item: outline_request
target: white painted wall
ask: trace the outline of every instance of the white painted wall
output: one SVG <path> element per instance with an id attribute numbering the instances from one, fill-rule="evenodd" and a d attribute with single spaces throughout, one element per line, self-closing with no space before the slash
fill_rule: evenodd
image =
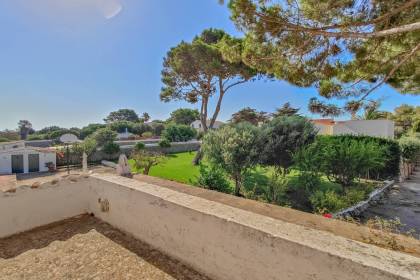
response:
<path id="1" fill-rule="evenodd" d="M 2 193 L 0 190 L 0 238 L 37 227 L 79 215 L 88 211 L 88 199 L 90 192 L 88 187 L 87 178 L 78 178 L 77 183 L 70 180 L 63 180 L 56 184 L 46 183 L 42 185 L 37 189 L 33 189 L 29 186 L 18 187 L 15 193 Z"/>
<path id="2" fill-rule="evenodd" d="M 348 134 L 364 135 L 371 136 L 387 138 L 394 139 L 394 122 L 389 120 L 353 120 L 351 121 L 347 121 L 344 123 L 339 123 L 333 126 L 333 135 Z"/>
<path id="3" fill-rule="evenodd" d="M 29 173 L 29 162 L 28 158 L 29 154 L 39 154 L 39 164 L 40 172 L 44 172 L 49 171 L 45 164 L 52 161 L 55 166 L 56 162 L 56 154 L 51 152 L 43 152 L 35 150 L 28 148 L 24 148 L 22 149 L 15 149 L 7 151 L 0 151 L 0 174 L 12 174 L 12 166 L 11 161 L 12 155 L 23 155 L 24 167 L 24 173 Z"/>
<path id="4" fill-rule="evenodd" d="M 287 280 L 320 279 L 324 280 L 335 279 L 347 280 L 354 279 L 363 280 L 420 279 L 420 259 L 412 256 L 343 238 L 330 233 L 312 229 L 257 214 L 168 189 L 126 178 L 110 175 L 98 174 L 87 178 L 79 177 L 76 182 L 66 179 L 54 185 L 46 184 L 37 189 L 19 188 L 16 193 L 6 194 L 0 193 L 0 238 L 5 236 L 87 212 L 93 212 L 95 216 L 132 235 L 214 279 L 245 280 L 266 280 L 283 279 Z M 100 201 L 109 201 L 109 211 L 102 212 Z"/>

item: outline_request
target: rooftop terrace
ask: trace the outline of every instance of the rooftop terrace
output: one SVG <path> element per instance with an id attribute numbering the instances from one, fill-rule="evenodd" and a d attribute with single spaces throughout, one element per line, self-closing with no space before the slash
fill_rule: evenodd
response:
<path id="1" fill-rule="evenodd" d="M 366 228 L 297 211 L 247 200 L 150 177 L 140 176 L 130 179 L 107 174 L 94 174 L 68 177 L 38 184 L 23 186 L 0 194 L 0 279 L 227 279 L 231 280 L 280 279 L 342 279 L 367 279 L 372 280 L 401 279 L 420 280 L 420 241 L 396 235 L 386 236 Z"/>

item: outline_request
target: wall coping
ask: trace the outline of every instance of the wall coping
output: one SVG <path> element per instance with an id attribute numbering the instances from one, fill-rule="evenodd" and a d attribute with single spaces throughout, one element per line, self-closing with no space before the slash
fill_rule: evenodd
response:
<path id="1" fill-rule="evenodd" d="M 371 267 L 407 279 L 418 279 L 420 276 L 420 259 L 413 256 L 385 249 L 349 239 L 324 231 L 317 230 L 299 225 L 290 223 L 233 207 L 220 203 L 208 200 L 151 184 L 113 175 L 103 174 L 94 174 L 90 177 L 103 182 L 104 181 L 118 185 L 120 187 L 127 188 L 145 193 L 160 199 L 161 203 L 173 203 L 186 208 L 233 223 L 256 230 L 264 234 L 268 238 L 279 238 L 297 244 L 317 250 L 331 256 L 335 256 L 342 259 L 346 259 L 364 266 Z"/>

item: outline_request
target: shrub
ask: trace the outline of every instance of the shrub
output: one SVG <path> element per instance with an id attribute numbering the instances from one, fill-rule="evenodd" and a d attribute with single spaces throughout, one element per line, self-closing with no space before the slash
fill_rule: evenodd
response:
<path id="1" fill-rule="evenodd" d="M 196 136 L 196 130 L 186 125 L 181 125 L 171 124 L 163 131 L 162 135 L 163 137 L 171 142 L 184 142 L 188 141 L 192 139 Z"/>
<path id="2" fill-rule="evenodd" d="M 315 212 L 323 214 L 324 213 L 333 213 L 345 208 L 349 205 L 348 204 L 343 197 L 342 197 L 332 190 L 329 190 L 325 192 L 319 190 L 312 194 L 309 199 L 312 205 L 315 211 Z"/>
<path id="3" fill-rule="evenodd" d="M 10 142 L 10 140 L 9 139 L 4 137 L 0 137 L 0 142 Z"/>
<path id="4" fill-rule="evenodd" d="M 103 147 L 107 144 L 109 143 L 113 143 L 116 139 L 117 137 L 117 133 L 108 128 L 104 128 L 97 130 L 93 135 L 93 139 L 95 139 L 97 143 L 98 146 Z"/>
<path id="5" fill-rule="evenodd" d="M 217 130 L 213 130 L 207 133 L 203 140 L 202 150 L 204 154 L 211 163 L 212 164 L 224 170 L 235 183 L 235 195 L 239 196 L 244 177 L 244 176 L 249 170 L 257 164 L 259 158 L 259 154 L 257 149 L 259 144 L 258 139 L 259 132 L 258 128 L 247 123 L 240 123 L 242 124 L 225 126 Z"/>
<path id="6" fill-rule="evenodd" d="M 31 134 L 33 135 L 28 135 L 27 139 L 28 141 L 41 140 L 47 139 L 46 135 L 40 134 Z"/>
<path id="7" fill-rule="evenodd" d="M 122 120 L 123 121 L 116 121 L 109 124 L 108 126 L 110 129 L 119 133 L 123 133 L 127 131 L 133 133 L 133 129 L 135 125 L 135 123 L 134 122 Z"/>
<path id="8" fill-rule="evenodd" d="M 204 188 L 221 192 L 226 193 L 231 193 L 232 191 L 230 184 L 226 177 L 225 173 L 219 168 L 212 166 L 208 167 L 202 164 L 200 164 L 200 170 L 199 168 L 200 174 L 197 181 L 199 186 L 203 187 Z"/>
<path id="9" fill-rule="evenodd" d="M 139 171 L 143 170 L 143 175 L 148 175 L 152 167 L 161 163 L 165 161 L 166 157 L 161 153 L 142 150 L 140 150 L 135 152 L 132 156 L 132 158 L 134 162 L 134 166 L 137 171 Z"/>
<path id="10" fill-rule="evenodd" d="M 402 137 L 399 141 L 399 143 L 401 151 L 401 156 L 405 162 L 411 163 L 415 162 L 420 152 L 420 140 L 416 138 L 412 137 Z"/>
<path id="11" fill-rule="evenodd" d="M 317 133 L 315 128 L 312 123 L 305 118 L 300 116 L 282 116 L 274 119 L 262 127 L 261 140 L 260 146 L 261 150 L 260 160 L 263 165 L 273 166 L 279 168 L 287 169 L 291 166 L 293 153 L 304 146 L 313 142 Z"/>
<path id="12" fill-rule="evenodd" d="M 165 125 L 163 123 L 157 122 L 153 122 L 150 124 L 152 131 L 153 135 L 157 136 L 161 136 L 161 135 L 165 128 Z"/>
<path id="13" fill-rule="evenodd" d="M 381 146 L 373 141 L 366 141 L 347 137 L 333 136 L 323 136 L 318 138 L 316 142 L 304 152 L 307 153 L 303 158 L 296 157 L 298 165 L 303 172 L 311 171 L 308 165 L 298 160 L 308 160 L 311 156 L 319 162 L 316 166 L 325 174 L 330 181 L 341 184 L 344 188 L 353 184 L 355 179 L 363 176 L 367 176 L 370 172 L 375 172 L 384 167 L 387 154 L 385 148 Z"/>
<path id="14" fill-rule="evenodd" d="M 120 146 L 118 144 L 111 142 L 107 142 L 103 147 L 103 152 L 109 155 L 113 155 L 119 152 L 120 152 Z"/>
<path id="15" fill-rule="evenodd" d="M 96 151 L 97 147 L 97 143 L 95 139 L 88 137 L 82 142 L 73 144 L 72 147 L 72 153 L 76 154 L 78 157 L 82 157 L 85 152 L 88 157 L 88 158 Z"/>
<path id="16" fill-rule="evenodd" d="M 153 135 L 153 133 L 149 131 L 147 131 L 141 134 L 143 135 L 140 135 L 144 138 L 151 138 Z"/>
<path id="17" fill-rule="evenodd" d="M 131 133 L 138 135 L 141 135 L 146 132 L 151 131 L 152 131 L 152 127 L 150 125 L 142 123 L 134 123 L 132 129 Z"/>
<path id="18" fill-rule="evenodd" d="M 171 143 L 170 141 L 166 139 L 162 139 L 159 143 L 159 146 L 162 148 L 169 148 L 171 147 Z"/>
<path id="19" fill-rule="evenodd" d="M 145 144 L 142 142 L 137 142 L 134 147 L 134 151 L 139 151 L 145 149 Z"/>

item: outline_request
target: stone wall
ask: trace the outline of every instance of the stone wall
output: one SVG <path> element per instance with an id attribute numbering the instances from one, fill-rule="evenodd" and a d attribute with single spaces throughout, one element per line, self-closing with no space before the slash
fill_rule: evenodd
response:
<path id="1" fill-rule="evenodd" d="M 162 148 L 157 144 L 146 144 L 145 149 L 151 151 L 155 151 L 164 153 L 168 154 L 184 152 L 196 151 L 200 149 L 201 142 L 197 141 L 191 141 L 187 142 L 180 142 L 172 143 L 170 148 Z M 110 155 L 105 153 L 101 151 L 98 151 L 89 158 L 89 162 L 101 162 L 102 160 L 106 160 L 110 161 L 117 160 L 119 157 L 120 153 L 124 153 L 128 156 L 131 154 L 134 148 L 134 145 L 124 145 L 120 147 L 121 151 L 119 154 Z M 82 160 L 79 156 L 71 155 L 70 158 L 70 165 L 81 165 Z M 64 158 L 57 158 L 57 166 L 63 166 L 67 165 L 67 159 L 65 154 Z"/>
<path id="2" fill-rule="evenodd" d="M 250 280 L 269 279 L 317 280 L 342 279 L 378 280 L 397 279 L 420 279 L 420 258 L 347 239 L 325 231 L 317 230 L 265 216 L 248 211 L 144 182 L 112 175 L 95 174 L 87 178 L 83 176 L 75 177 L 68 177 L 54 183 L 48 183 L 35 187 L 20 187 L 13 193 L 0 193 L 0 237 L 87 212 L 128 233 L 214 279 Z"/>

